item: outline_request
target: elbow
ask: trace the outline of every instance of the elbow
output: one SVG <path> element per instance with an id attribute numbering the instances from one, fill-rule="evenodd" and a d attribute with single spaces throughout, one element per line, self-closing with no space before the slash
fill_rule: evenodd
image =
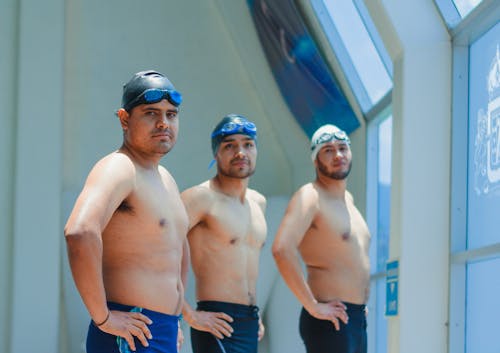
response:
<path id="1" fill-rule="evenodd" d="M 99 240 L 100 234 L 97 232 L 90 229 L 86 229 L 81 227 L 65 227 L 64 232 L 67 247 L 77 247 L 82 244 Z"/>
<path id="2" fill-rule="evenodd" d="M 276 262 L 280 261 L 282 259 L 286 256 L 286 249 L 282 244 L 278 243 L 274 243 L 272 247 L 272 254 Z"/>

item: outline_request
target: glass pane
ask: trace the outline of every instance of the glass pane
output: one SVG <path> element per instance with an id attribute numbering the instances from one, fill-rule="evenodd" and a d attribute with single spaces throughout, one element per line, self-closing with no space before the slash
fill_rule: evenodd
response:
<path id="1" fill-rule="evenodd" d="M 470 46 L 469 109 L 469 117 L 468 200 L 467 248 L 472 249 L 500 242 L 500 232 L 498 228 L 498 215 L 500 215 L 500 51 L 500 24 L 498 24 Z"/>
<path id="2" fill-rule="evenodd" d="M 392 158 L 392 115 L 379 124 L 378 135 L 378 198 L 377 245 L 377 272 L 384 271 L 388 257 L 389 243 L 390 217 L 391 166 Z"/>
<path id="3" fill-rule="evenodd" d="M 499 331 L 498 326 L 498 317 L 500 317 L 500 306 L 497 301 L 500 296 L 500 263 L 500 258 L 492 260 L 469 264 L 467 267 L 467 304 L 466 313 L 467 317 L 466 328 L 466 353 L 499 353 L 499 348 L 498 335 Z"/>
<path id="4" fill-rule="evenodd" d="M 387 320 L 385 316 L 386 283 L 385 277 L 376 280 L 372 280 L 370 290 L 371 292 L 368 307 L 368 326 L 367 330 L 368 336 L 368 353 L 383 353 L 387 352 Z"/>
<path id="5" fill-rule="evenodd" d="M 454 0 L 454 3 L 462 18 L 463 18 L 469 14 L 482 0 Z"/>
<path id="6" fill-rule="evenodd" d="M 355 68 L 370 98 L 372 104 L 376 103 L 392 88 L 392 82 L 374 45 L 352 1 L 350 0 L 323 0 L 323 3 L 334 23 L 337 30 L 343 42 Z"/>

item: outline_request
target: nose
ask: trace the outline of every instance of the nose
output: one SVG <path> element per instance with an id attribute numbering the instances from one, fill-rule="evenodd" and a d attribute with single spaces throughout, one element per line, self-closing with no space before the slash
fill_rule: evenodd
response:
<path id="1" fill-rule="evenodd" d="M 340 150 L 336 150 L 334 156 L 335 159 L 340 159 L 344 157 L 344 153 Z"/>
<path id="2" fill-rule="evenodd" d="M 243 146 L 238 146 L 237 150 L 236 151 L 235 156 L 241 158 L 245 156 L 244 150 Z"/>
<path id="3" fill-rule="evenodd" d="M 168 119 L 166 114 L 164 113 L 162 114 L 161 114 L 157 122 L 157 128 L 160 129 L 167 129 L 169 125 Z"/>

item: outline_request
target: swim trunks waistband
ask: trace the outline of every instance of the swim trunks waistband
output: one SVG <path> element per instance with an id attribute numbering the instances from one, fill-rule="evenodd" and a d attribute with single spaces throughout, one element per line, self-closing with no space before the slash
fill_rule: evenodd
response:
<path id="1" fill-rule="evenodd" d="M 257 315 L 259 311 L 258 307 L 254 305 L 249 305 L 234 303 L 225 302 L 217 301 L 198 301 L 197 304 L 197 309 L 207 311 L 219 311 L 224 312 L 230 315 L 233 313 L 253 315 Z"/>
<path id="2" fill-rule="evenodd" d="M 142 307 L 141 312 L 148 317 L 153 321 L 156 321 L 153 319 L 157 318 L 161 318 L 163 320 L 169 320 L 167 319 L 175 320 L 179 320 L 180 316 L 181 315 L 173 315 L 151 310 Z M 109 309 L 112 310 L 124 311 L 127 312 L 132 310 L 136 306 L 127 305 L 109 301 L 107 303 Z"/>

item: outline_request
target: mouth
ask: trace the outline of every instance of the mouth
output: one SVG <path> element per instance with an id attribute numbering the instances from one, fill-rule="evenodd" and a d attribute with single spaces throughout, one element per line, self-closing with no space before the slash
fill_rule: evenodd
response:
<path id="1" fill-rule="evenodd" d="M 242 166 L 249 165 L 249 161 L 245 160 L 236 160 L 231 162 L 231 165 L 238 166 Z"/>
<path id="2" fill-rule="evenodd" d="M 156 133 L 158 134 L 153 134 L 152 137 L 155 138 L 160 138 L 162 139 L 167 138 L 171 139 L 172 138 L 170 134 L 168 133 Z"/>

